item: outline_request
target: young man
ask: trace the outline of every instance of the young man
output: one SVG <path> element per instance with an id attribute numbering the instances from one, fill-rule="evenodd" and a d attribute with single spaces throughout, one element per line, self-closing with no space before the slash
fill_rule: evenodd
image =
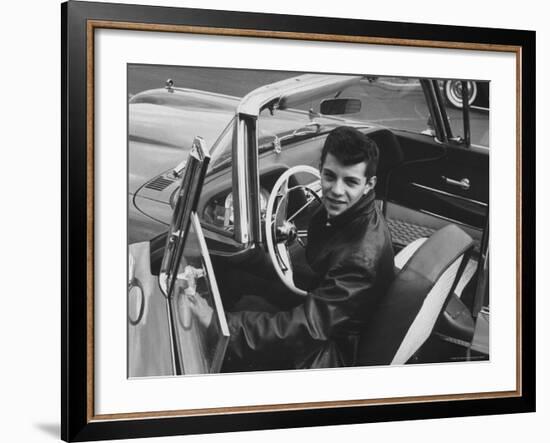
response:
<path id="1" fill-rule="evenodd" d="M 318 278 L 302 303 L 287 311 L 271 312 L 257 312 L 250 310 L 226 313 L 231 336 L 225 362 L 231 367 L 234 361 L 251 363 L 250 369 L 320 368 L 356 365 L 360 333 L 375 311 L 379 299 L 384 296 L 394 276 L 394 258 L 390 235 L 386 224 L 375 203 L 376 172 L 379 154 L 378 148 L 374 141 L 356 129 L 349 127 L 338 127 L 326 137 L 320 161 L 323 206 L 313 217 L 309 227 L 306 259 Z M 192 297 L 192 310 L 204 325 L 209 325 L 212 315 L 211 310 L 200 297 Z"/>

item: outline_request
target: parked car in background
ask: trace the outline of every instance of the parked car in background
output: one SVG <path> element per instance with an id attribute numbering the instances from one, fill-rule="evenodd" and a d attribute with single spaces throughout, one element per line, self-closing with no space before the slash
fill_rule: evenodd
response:
<path id="1" fill-rule="evenodd" d="M 465 83 L 468 91 L 468 103 L 470 107 L 489 109 L 489 81 L 474 81 L 470 80 L 464 82 L 459 80 L 446 80 L 441 82 L 441 86 L 443 90 L 445 98 L 450 105 L 457 108 L 462 109 L 463 105 L 462 90 L 463 92 L 463 84 Z"/>

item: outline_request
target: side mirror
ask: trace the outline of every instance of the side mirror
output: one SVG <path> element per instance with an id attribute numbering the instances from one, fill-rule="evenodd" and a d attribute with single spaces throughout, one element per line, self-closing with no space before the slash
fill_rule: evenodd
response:
<path id="1" fill-rule="evenodd" d="M 351 114 L 360 112 L 362 104 L 360 99 L 354 99 L 339 98 L 335 99 L 327 99 L 322 101 L 320 105 L 320 113 L 324 115 L 340 115 Z"/>

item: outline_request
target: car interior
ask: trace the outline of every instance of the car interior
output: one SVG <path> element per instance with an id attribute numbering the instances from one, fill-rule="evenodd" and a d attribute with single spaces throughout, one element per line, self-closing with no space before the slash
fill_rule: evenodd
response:
<path id="1" fill-rule="evenodd" d="M 363 129 L 380 147 L 380 159 L 376 192 L 380 207 L 389 225 L 396 254 L 396 275 L 404 265 L 399 257 L 399 251 L 409 254 L 405 249 L 420 239 L 429 238 L 441 230 L 445 232 L 449 225 L 457 226 L 472 242 L 461 266 L 455 269 L 457 277 L 453 282 L 449 297 L 444 298 L 443 312 L 424 346 L 408 358 L 408 362 L 453 361 L 472 358 L 468 345 L 474 336 L 474 309 L 488 304 L 488 299 L 479 300 L 476 296 L 479 283 L 476 278 L 478 269 L 483 264 L 479 254 L 487 220 L 486 205 L 473 203 L 459 194 L 444 189 L 445 182 L 428 171 L 436 170 L 441 175 L 441 168 L 451 164 L 456 169 L 464 166 L 450 158 L 454 154 L 436 142 L 427 142 L 425 137 L 420 140 L 413 134 L 372 127 Z M 288 290 L 277 277 L 270 259 L 264 248 L 258 245 L 243 252 L 232 253 L 232 219 L 226 210 L 229 190 L 210 182 L 208 195 L 202 195 L 198 210 L 204 230 L 225 310 L 232 311 L 242 296 L 258 293 L 258 288 L 269 303 L 281 309 L 288 309 L 301 302 L 302 298 Z M 260 201 L 266 201 L 277 178 L 287 168 L 285 164 L 294 164 L 301 158 L 317 159 L 323 143 L 326 135 L 322 134 L 291 145 L 279 158 L 273 158 L 273 153 L 260 154 Z M 295 242 L 289 246 L 296 286 L 306 288 L 314 276 L 305 261 L 304 248 Z M 161 236 L 152 242 L 152 269 L 157 271 L 165 244 L 165 237 Z M 287 209 L 290 213 L 304 204 L 304 193 L 295 193 L 289 201 Z M 307 219 L 315 209 L 314 205 L 303 214 L 303 227 L 307 230 Z M 289 187 L 301 184 L 294 180 Z M 447 215 L 441 217 L 434 208 Z M 319 166 L 311 161 L 309 166 Z M 487 201 L 487 195 L 479 198 Z M 450 221 L 448 214 L 455 216 Z M 475 358 L 484 358 L 480 353 Z"/>

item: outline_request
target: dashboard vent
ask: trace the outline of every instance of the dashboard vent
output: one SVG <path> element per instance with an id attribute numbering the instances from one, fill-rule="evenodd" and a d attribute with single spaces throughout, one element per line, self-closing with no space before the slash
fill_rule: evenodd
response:
<path id="1" fill-rule="evenodd" d="M 155 179 L 147 184 L 144 188 L 152 189 L 157 191 L 161 191 L 165 189 L 172 184 L 176 180 L 160 176 Z"/>

